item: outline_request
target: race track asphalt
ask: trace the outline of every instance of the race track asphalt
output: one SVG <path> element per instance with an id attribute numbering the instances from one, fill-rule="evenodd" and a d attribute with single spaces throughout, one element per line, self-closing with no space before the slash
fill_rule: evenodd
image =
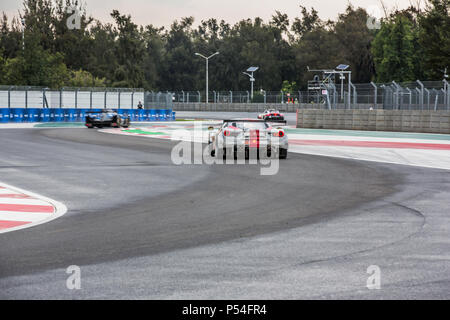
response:
<path id="1" fill-rule="evenodd" d="M 121 265 L 120 290 L 105 291 L 106 283 L 103 288 L 83 293 L 79 298 L 169 298 L 224 298 L 216 293 L 183 295 L 169 294 L 160 289 L 151 293 L 142 288 L 137 293 L 131 282 L 133 272 L 145 265 L 142 259 L 224 244 L 276 234 L 287 234 L 298 228 L 326 224 L 338 218 L 348 219 L 359 215 L 354 209 L 382 200 L 405 189 L 404 184 L 413 171 L 423 175 L 422 170 L 371 163 L 290 153 L 288 160 L 281 162 L 279 174 L 272 176 L 261 176 L 258 165 L 189 165 L 177 166 L 171 163 L 170 153 L 175 142 L 135 137 L 110 135 L 87 129 L 8 129 L 0 132 L 0 181 L 41 194 L 64 203 L 70 211 L 61 218 L 36 227 L 0 235 L 0 298 L 72 298 L 64 288 L 43 290 L 46 273 L 64 269 L 71 265 L 89 266 L 110 265 L 127 261 L 126 266 Z M 217 258 L 214 263 L 227 263 L 228 257 Z M 271 297 L 287 297 L 276 289 Z M 439 177 L 440 170 L 429 170 L 431 176 Z M 173 284 L 183 279 L 176 279 L 176 273 L 171 275 Z M 243 294 L 234 298 L 254 296 Z M 247 279 L 241 279 L 244 286 Z"/>

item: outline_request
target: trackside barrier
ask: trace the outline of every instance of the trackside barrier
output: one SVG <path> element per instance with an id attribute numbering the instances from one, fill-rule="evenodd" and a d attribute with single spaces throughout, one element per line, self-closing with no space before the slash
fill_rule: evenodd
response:
<path id="1" fill-rule="evenodd" d="M 13 123 L 32 122 L 84 122 L 87 111 L 101 112 L 103 109 L 79 109 L 57 108 L 47 108 L 43 109 L 37 108 L 0 108 L 0 123 L 15 122 Z M 174 121 L 176 118 L 175 113 L 170 109 L 118 109 L 117 111 L 119 115 L 126 116 L 130 116 L 131 121 L 147 122 L 154 121 Z"/>
<path id="2" fill-rule="evenodd" d="M 40 111 L 39 118 L 38 122 L 50 122 L 50 109 L 41 109 Z"/>
<path id="3" fill-rule="evenodd" d="M 156 110 L 154 109 L 150 109 L 150 112 L 149 121 L 154 121 L 158 120 L 156 118 Z"/>
<path id="4" fill-rule="evenodd" d="M 136 113 L 137 119 L 139 121 L 144 121 L 144 110 L 142 109 L 138 109 Z"/>
<path id="5" fill-rule="evenodd" d="M 27 117 L 25 117 L 25 121 L 32 122 L 38 122 L 40 118 L 40 113 L 41 113 L 40 109 L 32 108 L 34 109 L 25 109 L 29 112 L 27 112 Z"/>
<path id="6" fill-rule="evenodd" d="M 54 122 L 62 122 L 64 119 L 64 109 L 53 109 L 54 115 Z"/>
<path id="7" fill-rule="evenodd" d="M 9 109 L 0 109 L 0 123 L 8 123 L 10 119 L 10 113 Z"/>
<path id="8" fill-rule="evenodd" d="M 24 109 L 14 108 L 16 109 L 9 109 L 11 110 L 10 117 L 10 121 L 12 122 L 19 123 L 23 122 L 23 115 Z"/>
<path id="9" fill-rule="evenodd" d="M 144 110 L 144 121 L 150 121 L 150 110 Z"/>
<path id="10" fill-rule="evenodd" d="M 81 122 L 85 121 L 86 111 L 88 110 L 84 109 L 77 109 L 76 120 L 76 121 Z"/>

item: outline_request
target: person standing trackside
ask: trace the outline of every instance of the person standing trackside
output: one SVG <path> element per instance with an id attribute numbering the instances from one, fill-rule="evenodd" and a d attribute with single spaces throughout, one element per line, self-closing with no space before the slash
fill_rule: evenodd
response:
<path id="1" fill-rule="evenodd" d="M 137 106 L 139 110 L 140 109 L 143 109 L 143 106 L 140 100 Z"/>

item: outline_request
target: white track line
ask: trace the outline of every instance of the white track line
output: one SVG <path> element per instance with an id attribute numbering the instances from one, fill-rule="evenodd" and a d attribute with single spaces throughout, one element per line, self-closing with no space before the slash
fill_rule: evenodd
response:
<path id="1" fill-rule="evenodd" d="M 0 204 L 13 204 L 32 205 L 47 206 L 51 205 L 47 202 L 42 200 L 36 199 L 24 198 L 26 199 L 8 198 L 1 198 L 0 196 Z"/>
<path id="2" fill-rule="evenodd" d="M 31 222 L 33 223 L 48 219 L 48 218 L 54 214 L 55 213 L 34 213 L 22 212 L 4 211 L 0 211 L 0 221 L 6 220 L 7 221 L 12 221 Z M 4 229 L 9 231 L 11 229 L 7 228 L 9 229 Z"/>
<path id="3" fill-rule="evenodd" d="M 0 189 L 0 195 L 5 194 L 23 194 L 12 190 L 4 189 Z"/>

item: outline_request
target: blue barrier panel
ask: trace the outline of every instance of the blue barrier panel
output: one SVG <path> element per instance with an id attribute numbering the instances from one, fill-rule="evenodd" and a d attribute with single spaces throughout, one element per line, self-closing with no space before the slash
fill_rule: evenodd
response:
<path id="1" fill-rule="evenodd" d="M 147 109 L 145 110 L 144 111 L 144 120 L 142 121 L 148 121 L 146 122 L 150 121 L 150 111 L 151 110 Z"/>
<path id="2" fill-rule="evenodd" d="M 160 109 L 159 111 L 158 109 L 159 115 L 159 121 L 166 121 L 166 110 L 164 109 Z"/>
<path id="3" fill-rule="evenodd" d="M 37 121 L 44 122 L 50 122 L 50 113 L 51 109 L 45 108 L 40 110 L 39 120 Z"/>
<path id="4" fill-rule="evenodd" d="M 5 123 L 9 122 L 10 118 L 10 109 L 8 108 L 4 108 L 0 109 L 0 123 Z"/>
<path id="5" fill-rule="evenodd" d="M 30 109 L 26 109 L 24 113 L 24 122 L 38 122 L 39 120 L 40 110 L 42 109 L 31 108 Z"/>
<path id="6" fill-rule="evenodd" d="M 144 111 L 146 111 L 142 109 L 138 109 L 137 112 L 137 117 L 138 121 L 144 121 Z"/>
<path id="7" fill-rule="evenodd" d="M 134 109 L 133 111 L 132 109 L 130 113 L 132 117 L 132 121 L 139 121 L 139 109 Z"/>
<path id="8" fill-rule="evenodd" d="M 29 109 L 25 108 L 24 110 L 23 108 L 23 118 L 22 122 L 28 122 L 29 114 Z"/>
<path id="9" fill-rule="evenodd" d="M 56 109 L 52 109 L 54 115 L 53 120 L 50 121 L 57 122 L 63 122 L 64 120 L 64 109 L 58 108 L 54 108 Z"/>
<path id="10" fill-rule="evenodd" d="M 61 121 L 64 122 L 68 122 L 69 116 L 69 109 L 62 109 L 63 111 L 63 115 Z"/>
<path id="11" fill-rule="evenodd" d="M 149 121 L 156 121 L 156 111 L 157 110 L 153 109 L 148 110 L 150 111 L 149 117 Z"/>
<path id="12" fill-rule="evenodd" d="M 37 109 L 33 122 L 41 122 L 42 114 L 43 113 L 45 109 L 39 108 L 41 109 Z"/>
<path id="13" fill-rule="evenodd" d="M 174 121 L 176 121 L 176 112 L 172 112 L 171 120 Z"/>
<path id="14" fill-rule="evenodd" d="M 172 111 L 171 109 L 167 109 L 165 112 L 166 116 L 166 121 L 171 121 L 172 119 Z"/>
<path id="15" fill-rule="evenodd" d="M 67 122 L 75 122 L 77 117 L 77 109 L 68 109 L 68 115 L 66 119 L 64 120 Z"/>
<path id="16" fill-rule="evenodd" d="M 18 123 L 23 122 L 23 114 L 25 109 L 23 108 L 11 108 L 10 111 L 10 121 Z"/>
<path id="17" fill-rule="evenodd" d="M 75 121 L 82 122 L 86 121 L 85 120 L 86 111 L 90 109 L 77 109 L 76 115 L 76 119 Z"/>

